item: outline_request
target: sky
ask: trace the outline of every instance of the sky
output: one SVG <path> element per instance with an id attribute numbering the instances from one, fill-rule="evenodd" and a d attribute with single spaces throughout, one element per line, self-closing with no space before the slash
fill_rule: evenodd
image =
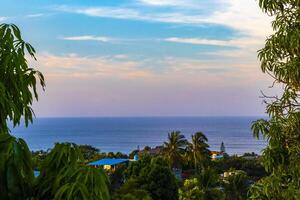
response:
<path id="1" fill-rule="evenodd" d="M 264 115 L 265 106 L 262 102 L 260 90 L 267 91 L 272 82 L 270 78 L 261 72 L 257 56 L 257 50 L 263 47 L 265 39 L 272 33 L 271 18 L 261 12 L 256 0 L 97 0 L 42 0 L 28 0 L 24 1 L 10 0 L 2 0 L 0 8 L 0 23 L 14 23 L 21 29 L 24 39 L 35 47 L 38 61 L 28 60 L 30 65 L 38 69 L 46 76 L 46 92 L 40 91 L 40 100 L 33 105 L 37 117 L 56 117 L 121 116 L 251 116 Z"/>

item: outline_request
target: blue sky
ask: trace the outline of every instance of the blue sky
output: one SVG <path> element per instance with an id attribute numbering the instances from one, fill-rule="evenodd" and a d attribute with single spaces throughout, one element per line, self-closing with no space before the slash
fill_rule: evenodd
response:
<path id="1" fill-rule="evenodd" d="M 15 23 L 21 28 L 24 38 L 37 49 L 38 62 L 29 62 L 45 74 L 47 83 L 46 92 L 41 94 L 41 100 L 34 105 L 37 116 L 125 116 L 222 115 L 260 115 L 264 113 L 264 107 L 259 99 L 260 89 L 264 89 L 272 82 L 260 72 L 259 64 L 256 58 L 256 51 L 263 46 L 265 38 L 271 33 L 269 18 L 260 11 L 255 0 L 137 0 L 65 1 L 29 1 L 3 0 L 0 9 L 0 22 Z"/>

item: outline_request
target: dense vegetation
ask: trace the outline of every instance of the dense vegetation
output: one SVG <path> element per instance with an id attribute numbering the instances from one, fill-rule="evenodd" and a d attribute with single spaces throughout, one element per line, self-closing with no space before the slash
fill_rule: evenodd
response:
<path id="1" fill-rule="evenodd" d="M 267 177 L 255 184 L 251 191 L 251 199 L 300 199 L 300 193 L 300 104 L 299 100 L 300 96 L 300 0 L 284 0 L 280 1 L 268 0 L 260 0 L 259 4 L 263 11 L 274 18 L 272 25 L 274 32 L 267 40 L 264 48 L 259 51 L 259 58 L 261 62 L 261 68 L 263 72 L 271 76 L 274 80 L 274 85 L 279 84 L 283 89 L 281 96 L 265 96 L 267 105 L 267 112 L 270 116 L 270 120 L 259 120 L 253 124 L 253 130 L 256 137 L 263 136 L 269 141 L 269 145 L 263 152 L 262 161 L 266 170 L 271 175 Z"/>
<path id="2" fill-rule="evenodd" d="M 166 142 L 152 154 L 151 147 L 147 147 L 142 151 L 135 150 L 129 155 L 119 153 L 102 153 L 97 149 L 88 145 L 78 145 L 70 143 L 56 144 L 52 150 L 35 152 L 30 152 L 25 141 L 11 135 L 7 122 L 11 121 L 14 126 L 19 125 L 22 117 L 26 125 L 33 120 L 34 113 L 31 107 L 34 99 L 38 100 L 37 86 L 45 87 L 44 77 L 40 72 L 28 66 L 26 54 L 35 60 L 35 50 L 31 45 L 23 41 L 19 29 L 14 25 L 0 24 L 0 199 L 10 200 L 37 199 L 101 199 L 132 200 L 137 199 L 153 200 L 167 199 L 173 200 L 213 199 L 240 200 L 248 198 L 253 199 L 300 199 L 300 105 L 299 100 L 300 90 L 300 0 L 259 0 L 259 4 L 263 11 L 275 18 L 272 24 L 275 33 L 267 39 L 265 47 L 259 51 L 262 71 L 274 78 L 274 83 L 283 86 L 282 96 L 265 96 L 269 118 L 256 121 L 252 127 L 255 137 L 263 136 L 269 143 L 261 158 L 251 153 L 240 157 L 226 155 L 224 142 L 220 149 L 224 157 L 220 159 L 212 160 L 206 136 L 201 132 L 194 133 L 190 142 L 178 131 L 169 133 Z M 86 164 L 91 161 L 103 158 L 132 158 L 134 154 L 139 154 L 139 160 L 117 166 L 115 170 L 105 173 L 101 168 L 93 168 Z M 34 169 L 40 172 L 39 177 L 34 177 Z"/>
<path id="3" fill-rule="evenodd" d="M 77 145 L 68 143 L 62 144 L 56 144 L 54 148 L 46 156 L 33 159 L 25 141 L 14 137 L 10 133 L 7 122 L 9 120 L 15 126 L 21 123 L 21 118 L 23 118 L 26 125 L 32 121 L 34 113 L 31 107 L 34 98 L 38 100 L 37 87 L 38 80 L 44 90 L 45 85 L 44 78 L 41 73 L 28 66 L 26 55 L 28 54 L 35 59 L 35 50 L 31 45 L 23 41 L 20 31 L 16 25 L 1 24 L 0 27 L 0 199 L 10 200 L 39 199 L 105 199 L 109 199 L 108 180 L 106 174 L 100 169 L 94 169 L 83 164 L 83 157 Z M 38 163 L 40 170 L 40 175 L 38 179 L 34 178 L 34 163 Z"/>
<path id="4" fill-rule="evenodd" d="M 86 163 L 99 158 L 131 158 L 136 154 L 140 155 L 138 161 L 131 161 L 129 165 L 123 164 L 117 165 L 116 169 L 107 171 L 109 179 L 109 187 L 111 198 L 116 200 L 131 199 L 187 199 L 245 199 L 251 184 L 256 181 L 267 175 L 262 166 L 259 157 L 253 153 L 249 153 L 242 156 L 229 156 L 225 154 L 224 158 L 211 161 L 210 154 L 206 140 L 194 140 L 190 143 L 179 131 L 169 133 L 166 141 L 162 147 L 162 151 L 150 155 L 151 147 L 146 147 L 142 151 L 134 150 L 129 156 L 119 153 L 103 153 L 93 147 L 86 145 L 79 145 L 79 150 L 89 155 L 93 155 L 93 159 L 85 158 L 84 162 Z M 33 157 L 37 160 L 42 163 L 48 163 L 42 160 L 49 158 L 47 152 L 40 153 L 33 152 Z M 171 149 L 175 149 L 171 152 L 177 152 L 176 156 L 180 157 L 175 167 L 169 156 L 166 152 Z M 199 132 L 194 134 L 192 138 L 206 138 L 204 134 Z M 190 149 L 192 145 L 204 147 L 193 151 Z M 182 166 L 179 171 L 179 175 L 185 174 L 183 178 L 178 177 L 178 166 Z M 41 166 L 41 169 L 48 168 L 36 162 L 36 167 Z M 199 166 L 194 164 L 204 162 L 205 164 Z M 40 175 L 37 179 L 46 179 Z M 52 181 L 45 181 L 49 186 Z M 220 149 L 224 149 L 224 143 Z M 66 173 L 66 179 L 70 174 Z M 195 154 L 199 156 L 194 157 Z"/>

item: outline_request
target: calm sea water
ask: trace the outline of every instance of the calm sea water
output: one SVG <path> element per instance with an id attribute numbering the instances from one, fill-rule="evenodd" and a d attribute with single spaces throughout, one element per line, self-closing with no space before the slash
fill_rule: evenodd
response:
<path id="1" fill-rule="evenodd" d="M 147 145 L 153 147 L 161 144 L 166 141 L 168 132 L 175 130 L 180 130 L 189 140 L 192 133 L 199 131 L 204 132 L 208 138 L 208 142 L 211 150 L 219 150 L 222 140 L 225 145 L 227 153 L 232 154 L 242 154 L 246 152 L 253 152 L 260 153 L 267 143 L 261 140 L 259 141 L 253 138 L 251 130 L 251 122 L 257 119 L 257 117 L 115 117 L 113 118 L 39 118 L 35 120 L 33 124 L 26 128 L 22 126 L 10 130 L 15 136 L 20 137 L 26 140 L 31 150 L 36 150 L 52 148 L 55 142 L 74 142 L 78 144 L 88 144 L 96 147 L 105 152 L 113 151 L 114 152 L 120 151 L 125 153 L 129 153 L 138 146 L 142 148 Z"/>

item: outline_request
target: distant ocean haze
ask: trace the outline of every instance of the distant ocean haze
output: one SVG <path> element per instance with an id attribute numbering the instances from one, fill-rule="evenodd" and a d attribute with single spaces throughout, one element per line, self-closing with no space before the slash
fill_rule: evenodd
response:
<path id="1" fill-rule="evenodd" d="M 100 149 L 101 152 L 118 152 L 129 153 L 139 146 L 141 149 L 146 146 L 154 147 L 163 144 L 167 139 L 168 133 L 172 131 L 181 131 L 189 141 L 194 132 L 202 131 L 207 136 L 209 145 L 211 150 L 219 150 L 222 140 L 226 148 L 226 152 L 230 154 L 242 154 L 248 152 L 254 152 L 260 154 L 262 149 L 266 146 L 266 141 L 254 139 L 251 129 L 252 122 L 262 117 L 100 117 L 98 118 L 38 118 L 27 128 L 23 125 L 16 128 L 11 128 L 12 135 L 25 139 L 31 150 L 46 150 L 53 147 L 55 142 L 73 142 L 79 144 L 88 144 Z"/>

